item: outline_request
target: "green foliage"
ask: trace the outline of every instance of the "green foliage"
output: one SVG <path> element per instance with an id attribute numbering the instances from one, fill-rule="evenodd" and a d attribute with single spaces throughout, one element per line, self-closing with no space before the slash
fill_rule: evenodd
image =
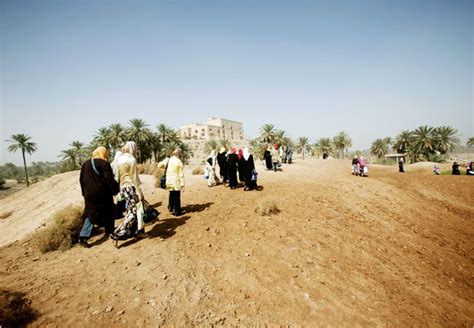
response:
<path id="1" fill-rule="evenodd" d="M 307 137 L 299 137 L 296 144 L 296 151 L 302 154 L 302 158 L 304 161 L 304 156 L 306 152 L 311 151 L 311 146 Z"/>
<path id="2" fill-rule="evenodd" d="M 206 153 L 210 153 L 213 149 L 214 150 L 218 151 L 219 145 L 217 141 L 215 140 L 210 140 L 206 142 L 204 149 Z"/>
<path id="3" fill-rule="evenodd" d="M 312 151 L 319 156 L 321 156 L 325 154 L 328 156 L 333 153 L 334 149 L 333 143 L 332 142 L 330 138 L 322 137 L 312 146 Z"/>
<path id="4" fill-rule="evenodd" d="M 27 186 L 29 186 L 28 173 L 25 155 L 25 153 L 30 154 L 34 153 L 37 149 L 36 143 L 30 141 L 31 137 L 24 134 L 13 134 L 10 140 L 6 141 L 12 143 L 7 149 L 11 152 L 15 152 L 21 148 L 22 154 L 24 167 L 25 175 Z"/>
<path id="5" fill-rule="evenodd" d="M 352 145 L 352 140 L 346 132 L 342 131 L 340 133 L 333 138 L 333 145 L 335 149 L 341 153 L 341 158 L 344 158 L 344 151 L 351 147 Z"/>
<path id="6" fill-rule="evenodd" d="M 474 137 L 470 137 L 467 141 L 466 145 L 469 147 L 473 147 L 474 145 Z"/>
<path id="7" fill-rule="evenodd" d="M 370 152 L 374 155 L 379 159 L 382 159 L 388 153 L 389 147 L 388 140 L 386 139 L 376 139 L 372 144 L 370 150 Z"/>

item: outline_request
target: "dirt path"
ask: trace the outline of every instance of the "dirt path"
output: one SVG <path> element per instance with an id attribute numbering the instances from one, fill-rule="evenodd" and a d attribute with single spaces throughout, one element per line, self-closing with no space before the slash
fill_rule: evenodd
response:
<path id="1" fill-rule="evenodd" d="M 437 176 L 414 174 L 399 175 L 394 167 L 371 167 L 369 179 L 350 176 L 348 163 L 340 161 L 304 160 L 284 168 L 284 172 L 266 172 L 258 165 L 261 191 L 231 190 L 222 186 L 208 188 L 201 177 L 186 175 L 188 187 L 182 198 L 185 214 L 177 219 L 166 212 L 167 192 L 153 188 L 153 178 L 144 176 L 146 198 L 162 212 L 159 222 L 146 228 L 150 238 L 124 244 L 116 250 L 111 242 L 96 235 L 91 249 L 76 247 L 68 251 L 42 255 L 33 250 L 26 239 L 0 249 L 0 285 L 25 293 L 41 315 L 31 326 L 82 326 L 86 323 L 98 327 L 178 325 L 245 325 L 270 324 L 316 326 L 421 326 L 472 326 L 474 322 L 474 222 L 474 204 L 468 194 L 474 192 L 474 178 L 464 176 Z M 253 210 L 262 201 L 275 201 L 282 212 L 271 216 L 260 216 Z M 75 181 L 71 176 L 71 182 L 60 188 L 73 188 Z M 60 192 L 52 186 L 50 192 Z"/>

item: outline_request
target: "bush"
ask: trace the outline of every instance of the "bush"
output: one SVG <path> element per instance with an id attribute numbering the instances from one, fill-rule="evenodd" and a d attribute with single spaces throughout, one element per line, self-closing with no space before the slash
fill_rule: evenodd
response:
<path id="1" fill-rule="evenodd" d="M 72 247 L 72 245 L 78 241 L 79 233 L 82 227 L 83 221 L 83 210 L 81 206 L 74 206 L 70 205 L 53 214 L 50 224 L 44 229 L 39 231 L 34 238 L 34 243 L 41 252 L 44 253 L 57 250 L 66 250 Z"/>
<path id="2" fill-rule="evenodd" d="M 193 169 L 192 172 L 193 175 L 203 175 L 204 173 L 204 169 L 201 167 L 197 167 Z"/>
<path id="3" fill-rule="evenodd" d="M 254 211 L 258 214 L 262 216 L 269 216 L 273 214 L 277 214 L 281 211 L 280 210 L 274 200 L 264 199 L 258 202 Z"/>
<path id="4" fill-rule="evenodd" d="M 0 289 L 0 326 L 5 328 L 10 327 L 26 327 L 28 323 L 35 320 L 38 314 L 35 310 L 30 307 L 30 301 L 26 299 L 25 294 L 18 292 L 14 292 L 4 289 Z"/>
<path id="5" fill-rule="evenodd" d="M 0 178 L 0 190 L 3 189 L 5 189 L 5 185 L 6 181 L 4 178 Z"/>
<path id="6" fill-rule="evenodd" d="M 145 168 L 144 164 L 138 164 L 137 167 L 137 173 L 139 174 L 143 174 L 145 172 Z"/>

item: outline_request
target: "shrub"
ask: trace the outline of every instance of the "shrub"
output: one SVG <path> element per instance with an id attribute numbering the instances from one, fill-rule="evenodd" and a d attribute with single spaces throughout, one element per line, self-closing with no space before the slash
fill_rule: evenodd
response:
<path id="1" fill-rule="evenodd" d="M 192 174 L 195 175 L 202 175 L 204 174 L 204 170 L 203 168 L 199 166 L 200 167 L 197 167 L 192 170 Z"/>
<path id="2" fill-rule="evenodd" d="M 277 214 L 281 211 L 280 210 L 274 200 L 264 199 L 258 202 L 254 211 L 258 214 L 262 216 L 269 216 L 273 214 Z"/>
<path id="3" fill-rule="evenodd" d="M 44 229 L 37 232 L 34 238 L 34 243 L 41 252 L 44 253 L 57 250 L 66 250 L 72 247 L 73 243 L 77 243 L 80 230 L 81 230 L 83 222 L 83 207 L 70 205 L 53 214 L 50 224 Z"/>
<path id="4" fill-rule="evenodd" d="M 0 190 L 3 189 L 5 189 L 5 185 L 6 181 L 4 178 L 0 177 Z"/>
<path id="5" fill-rule="evenodd" d="M 18 292 L 13 292 L 9 290 L 4 289 L 0 289 L 0 327 L 26 327 L 28 323 L 35 320 L 38 314 L 35 310 L 30 307 L 30 301 L 26 299 L 25 294 Z"/>
<path id="6" fill-rule="evenodd" d="M 137 167 L 137 173 L 139 174 L 143 174 L 145 172 L 145 168 L 144 164 L 138 164 Z"/>

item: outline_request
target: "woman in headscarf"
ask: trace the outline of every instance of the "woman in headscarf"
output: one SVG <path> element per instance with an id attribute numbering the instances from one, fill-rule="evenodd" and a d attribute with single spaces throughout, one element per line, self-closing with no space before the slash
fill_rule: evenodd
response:
<path id="1" fill-rule="evenodd" d="M 118 159 L 120 158 L 123 153 L 122 151 L 117 151 L 115 154 L 114 159 L 111 164 L 110 164 L 116 180 L 119 181 L 118 168 Z"/>
<path id="2" fill-rule="evenodd" d="M 215 171 L 216 166 L 217 162 L 217 157 L 216 150 L 213 149 L 210 154 L 206 162 L 206 170 L 207 170 L 209 174 L 208 179 L 208 187 L 211 187 L 220 183 L 220 180 Z"/>
<path id="3" fill-rule="evenodd" d="M 227 165 L 226 148 L 222 146 L 217 156 L 217 160 L 219 167 L 219 174 L 221 178 L 224 183 L 227 183 L 228 179 L 227 169 Z"/>
<path id="4" fill-rule="evenodd" d="M 171 157 L 165 159 L 158 164 L 158 168 L 166 168 L 166 189 L 169 190 L 169 195 L 168 210 L 176 216 L 180 216 L 182 213 L 180 196 L 182 191 L 184 192 L 185 183 L 184 178 L 184 174 L 182 158 L 182 152 L 181 148 L 176 148 L 173 152 Z"/>
<path id="5" fill-rule="evenodd" d="M 359 163 L 359 169 L 360 175 L 361 177 L 365 176 L 365 170 L 364 172 L 365 166 L 365 161 L 363 156 L 360 156 L 358 161 Z"/>
<path id="6" fill-rule="evenodd" d="M 235 189 L 237 187 L 238 183 L 237 178 L 238 160 L 238 156 L 236 153 L 236 149 L 232 148 L 229 154 L 228 153 L 227 166 L 229 181 L 229 185 L 231 189 Z"/>
<path id="7" fill-rule="evenodd" d="M 241 165 L 242 167 L 245 184 L 244 191 L 255 189 L 257 187 L 256 182 L 256 177 L 255 166 L 253 156 L 254 155 L 250 154 L 249 150 L 247 147 L 243 149 L 243 155 L 241 160 L 239 163 L 239 170 Z M 255 179 L 252 179 L 254 175 Z"/>
<path id="8" fill-rule="evenodd" d="M 238 151 L 238 168 L 239 182 L 242 183 L 245 181 L 245 174 L 243 168 L 243 162 L 242 164 L 243 158 L 243 151 L 244 150 L 240 149 Z"/>
<path id="9" fill-rule="evenodd" d="M 91 235 L 93 225 L 97 225 L 105 228 L 105 232 L 108 236 L 114 232 L 115 206 L 113 200 L 113 196 L 119 192 L 119 185 L 115 179 L 110 165 L 107 160 L 108 158 L 108 150 L 104 147 L 98 147 L 93 151 L 91 159 L 83 163 L 80 174 L 80 181 L 81 189 L 85 202 L 85 220 L 80 235 L 80 243 L 87 247 L 87 240 Z"/>
<path id="10" fill-rule="evenodd" d="M 275 172 L 278 170 L 279 162 L 279 158 L 278 145 L 276 144 L 274 144 L 273 148 L 271 151 L 271 156 L 273 168 Z"/>
<path id="11" fill-rule="evenodd" d="M 113 238 L 119 240 L 124 240 L 144 233 L 144 224 L 142 214 L 144 213 L 136 211 L 138 203 L 144 199 L 144 196 L 141 187 L 141 182 L 137 170 L 137 162 L 135 158 L 137 151 L 137 147 L 136 143 L 132 141 L 128 141 L 122 149 L 123 154 L 118 159 L 118 171 L 120 186 L 120 196 L 126 203 L 126 207 L 124 219 L 114 232 Z"/>
<path id="12" fill-rule="evenodd" d="M 264 151 L 264 156 L 265 164 L 267 169 L 270 170 L 273 168 L 272 163 L 271 154 L 270 149 L 271 149 L 269 144 L 266 144 L 265 153 Z"/>

